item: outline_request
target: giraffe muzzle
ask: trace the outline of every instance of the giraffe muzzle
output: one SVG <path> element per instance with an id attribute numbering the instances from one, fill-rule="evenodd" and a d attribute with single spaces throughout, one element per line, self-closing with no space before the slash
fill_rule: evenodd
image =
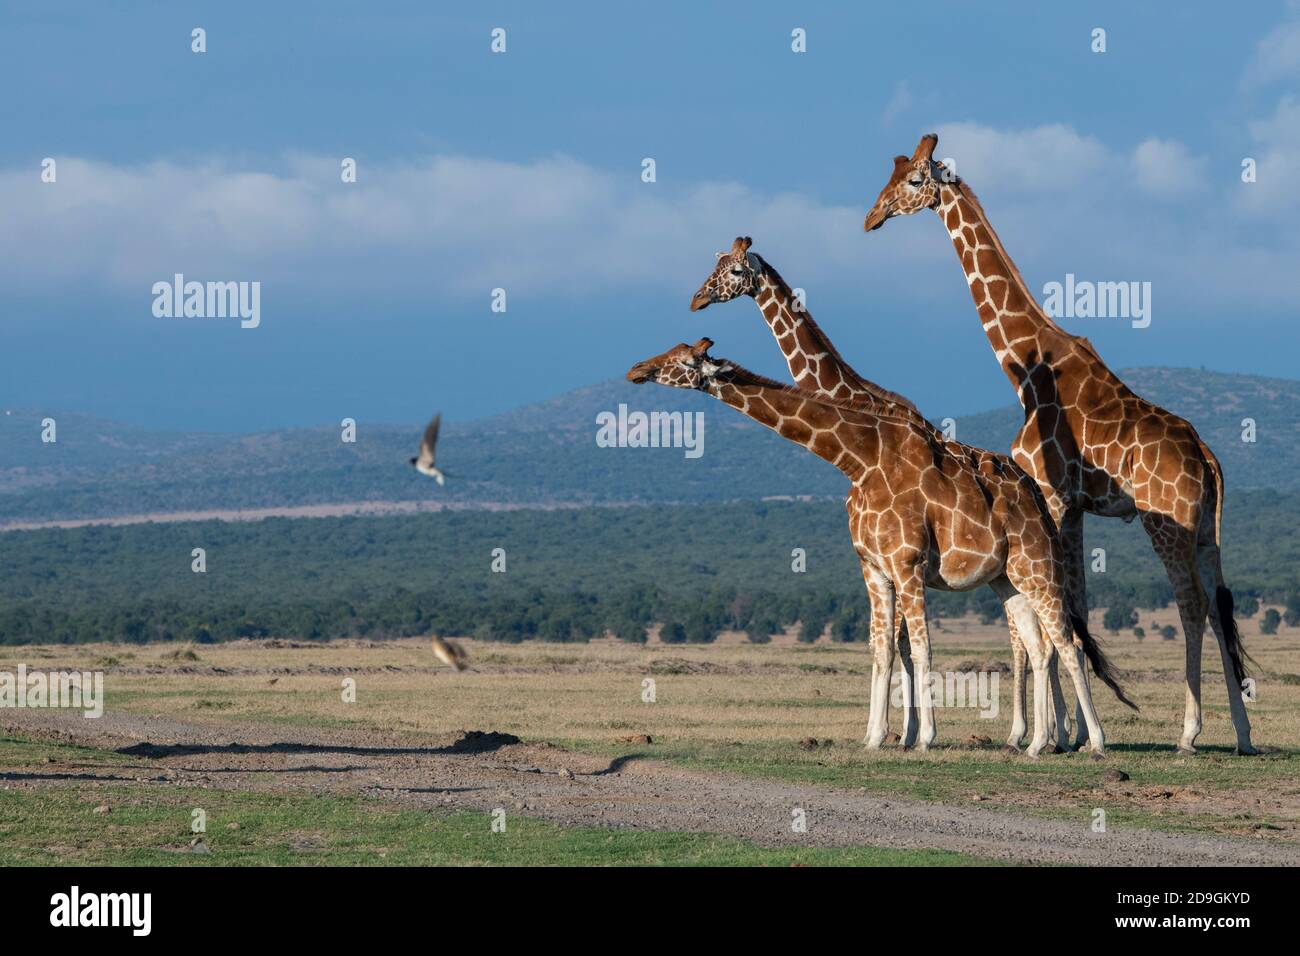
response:
<path id="1" fill-rule="evenodd" d="M 692 299 L 690 305 L 690 311 L 694 312 L 702 310 L 710 305 L 712 301 L 711 294 L 706 291 L 700 291 L 695 294 Z"/>

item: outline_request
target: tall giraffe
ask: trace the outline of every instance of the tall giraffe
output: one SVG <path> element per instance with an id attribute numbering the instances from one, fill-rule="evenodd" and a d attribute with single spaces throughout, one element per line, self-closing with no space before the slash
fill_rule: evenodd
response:
<path id="1" fill-rule="evenodd" d="M 1238 754 L 1256 754 L 1242 697 L 1246 658 L 1233 617 L 1233 597 L 1223 580 L 1220 551 L 1224 483 L 1219 462 L 1187 421 L 1135 395 L 1105 364 L 1087 339 L 1066 333 L 1040 308 L 970 188 L 932 156 L 938 137 L 930 133 L 922 138 L 912 157 L 896 156 L 892 175 L 864 220 L 864 229 L 872 231 L 891 218 L 933 208 L 945 224 L 962 265 L 986 336 L 1025 410 L 1025 422 L 1012 445 L 1013 458 L 1039 482 L 1063 538 L 1075 614 L 1087 613 L 1082 524 L 1084 512 L 1130 520 L 1138 516 L 1171 580 L 1185 634 L 1185 717 L 1178 750 L 1193 754 L 1202 723 L 1200 696 L 1202 638 L 1207 614 L 1219 647 Z"/>
<path id="2" fill-rule="evenodd" d="M 910 420 L 815 398 L 708 355 L 712 341 L 705 337 L 693 346 L 682 344 L 632 367 L 627 376 L 634 384 L 652 381 L 672 387 L 702 390 L 835 465 L 853 482 L 846 502 L 851 535 L 872 600 L 871 633 L 874 656 L 867 747 L 877 748 L 885 735 L 892 662 L 894 602 L 907 621 L 919 712 L 918 748 L 925 751 L 936 738 L 929 676 L 930 650 L 925 610 L 925 587 L 965 591 L 988 583 L 1014 618 L 1035 672 L 1034 733 L 1028 752 L 1036 756 L 1047 742 L 1047 642 L 1066 662 L 1097 754 L 1105 749 L 1083 668 L 1085 654 L 1097 674 L 1126 702 L 1110 667 L 1081 621 L 1071 621 L 1064 592 L 1064 569 L 1058 540 L 1033 481 L 1020 471 L 986 475 Z"/>
<path id="3" fill-rule="evenodd" d="M 714 269 L 691 299 L 692 312 L 747 296 L 756 302 L 784 357 L 796 388 L 815 397 L 862 406 L 865 410 L 907 418 L 953 452 L 967 457 L 976 468 L 998 473 L 1003 470 L 1019 471 L 1009 456 L 946 440 L 909 400 L 862 377 L 843 359 L 807 308 L 773 266 L 752 249 L 751 237 L 736 237 L 729 252 L 718 252 Z M 1013 719 L 1007 745 L 1016 750 L 1022 745 L 1026 731 L 1025 684 L 1026 652 L 1017 634 L 1014 618 L 1007 618 L 1013 652 Z M 901 743 L 906 747 L 913 745 L 918 725 L 910 688 L 914 680 L 907 645 L 906 623 L 898 620 L 896 640 L 903 671 L 905 730 Z M 1055 665 L 1048 670 L 1053 701 L 1052 733 L 1061 749 L 1069 746 L 1063 699 Z"/>

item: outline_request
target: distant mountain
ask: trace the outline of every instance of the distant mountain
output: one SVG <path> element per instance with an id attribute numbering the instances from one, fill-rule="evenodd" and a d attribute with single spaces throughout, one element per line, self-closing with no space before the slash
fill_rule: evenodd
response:
<path id="1" fill-rule="evenodd" d="M 441 489 L 408 466 L 422 423 L 402 427 L 359 422 L 355 444 L 342 443 L 338 427 L 304 428 L 240 435 L 156 431 L 79 414 L 17 409 L 0 417 L 0 523 L 222 509 L 274 508 L 351 502 L 424 501 L 463 506 L 715 501 L 775 497 L 842 495 L 848 485 L 837 470 L 704 395 L 610 380 L 479 421 L 445 423 L 438 461 L 454 476 Z M 1300 489 L 1300 382 L 1186 369 L 1140 368 L 1120 373 L 1137 393 L 1190 419 L 1219 456 L 1232 488 Z M 598 447 L 598 414 L 618 414 L 621 404 L 630 412 L 704 413 L 703 454 L 690 459 L 683 448 Z M 1006 451 L 1023 417 L 1017 406 L 957 418 L 957 437 L 972 444 Z M 56 419 L 58 442 L 40 442 L 40 421 L 47 416 Z M 1248 417 L 1256 421 L 1257 442 L 1243 443 L 1241 420 Z"/>

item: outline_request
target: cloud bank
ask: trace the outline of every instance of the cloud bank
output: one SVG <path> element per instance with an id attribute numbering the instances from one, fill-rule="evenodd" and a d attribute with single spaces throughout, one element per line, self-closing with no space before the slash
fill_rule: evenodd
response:
<path id="1" fill-rule="evenodd" d="M 522 163 L 448 154 L 394 162 L 360 161 L 358 183 L 342 183 L 339 157 L 281 156 L 270 171 L 227 163 L 166 160 L 128 167 L 79 157 L 57 157 L 57 183 L 41 183 L 38 167 L 0 170 L 0 279 L 10 291 L 56 296 L 69 284 L 146 296 L 152 283 L 179 272 L 196 279 L 263 281 L 270 297 L 353 295 L 381 304 L 486 300 L 492 288 L 560 302 L 655 290 L 687 296 L 712 267 L 712 254 L 743 232 L 797 286 L 930 299 L 935 269 L 956 270 L 938 223 L 897 222 L 871 237 L 861 234 L 861 217 L 887 175 L 888 157 L 915 144 L 901 142 L 882 152 L 877 182 L 865 175 L 860 196 L 834 201 L 798 193 L 763 193 L 738 182 L 642 183 L 636 170 L 616 174 L 562 155 Z M 1298 200 L 1290 186 L 1300 153 L 1300 100 L 1284 95 L 1273 111 L 1250 125 L 1241 153 L 1257 158 L 1258 182 L 1242 184 L 1238 170 L 1179 141 L 1153 136 L 1126 146 L 1110 146 L 1063 123 L 1010 130 L 967 121 L 941 125 L 939 151 L 980 194 L 1006 244 L 1031 281 L 1057 279 L 1068 271 L 1095 278 L 1153 280 L 1167 304 L 1183 299 L 1203 309 L 1230 304 L 1269 308 L 1292 303 L 1300 289 L 1294 264 L 1300 244 L 1287 212 Z"/>

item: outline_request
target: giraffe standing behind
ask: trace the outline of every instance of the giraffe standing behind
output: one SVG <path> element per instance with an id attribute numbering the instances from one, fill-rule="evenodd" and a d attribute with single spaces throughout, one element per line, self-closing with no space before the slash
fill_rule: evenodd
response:
<path id="1" fill-rule="evenodd" d="M 835 465 L 853 482 L 846 504 L 852 538 L 872 600 L 871 637 L 874 655 L 867 747 L 878 748 L 887 731 L 888 689 L 893 667 L 893 619 L 896 607 L 907 621 L 919 714 L 918 749 L 925 750 L 935 740 L 925 587 L 964 591 L 988 583 L 1003 602 L 1009 617 L 1014 617 L 1035 673 L 1034 734 L 1028 752 L 1036 756 L 1047 742 L 1048 708 L 1046 675 L 1049 643 L 1066 662 L 1097 754 L 1104 752 L 1104 741 L 1082 666 L 1085 654 L 1098 675 L 1127 703 L 1110 667 L 1081 621 L 1071 621 L 1065 599 L 1063 563 L 1050 519 L 1042 510 L 1034 483 L 1019 470 L 988 476 L 935 441 L 932 434 L 906 419 L 820 400 L 708 355 L 712 342 L 706 338 L 691 346 L 683 344 L 634 366 L 626 376 L 634 383 L 655 382 L 672 387 L 702 390 Z"/>
<path id="2" fill-rule="evenodd" d="M 1224 482 L 1218 460 L 1187 421 L 1135 395 L 1104 363 L 1088 340 L 1065 332 L 1040 308 L 969 187 L 933 157 L 938 136 L 924 136 L 911 157 L 896 156 L 892 175 L 864 220 L 866 231 L 878 229 L 890 218 L 934 208 L 945 225 L 959 257 L 983 327 L 1003 371 L 1016 389 L 1026 417 L 1011 449 L 1014 459 L 1039 482 L 1063 541 L 1075 614 L 1087 614 L 1081 517 L 1086 513 L 1131 520 L 1138 516 L 1168 574 L 1177 601 L 1185 636 L 1185 717 L 1178 750 L 1191 753 L 1202 726 L 1200 697 L 1202 640 L 1207 614 L 1219 647 L 1238 754 L 1255 754 L 1241 691 L 1246 672 L 1244 651 L 1233 617 L 1233 597 L 1223 581 L 1220 550 Z"/>
<path id="3" fill-rule="evenodd" d="M 755 300 L 783 355 L 796 388 L 813 396 L 840 403 L 857 405 L 868 411 L 904 418 L 928 432 L 949 451 L 967 458 L 975 468 L 994 474 L 1020 470 L 1009 456 L 948 440 L 905 398 L 862 377 L 843 359 L 811 314 L 774 267 L 752 249 L 751 237 L 736 237 L 729 252 L 718 252 L 715 268 L 691 299 L 692 312 L 747 296 Z M 1025 692 L 1026 653 L 1018 636 L 1014 618 L 1007 618 L 1013 652 L 1013 719 L 1006 745 L 1018 750 L 1026 735 Z M 904 672 L 904 712 L 906 716 L 903 746 L 911 746 L 916 737 L 916 714 L 911 693 L 913 678 L 908 651 L 906 622 L 900 617 L 896 624 L 896 642 Z M 1061 750 L 1069 746 L 1064 701 L 1054 662 L 1048 670 L 1053 701 L 1052 734 Z"/>

